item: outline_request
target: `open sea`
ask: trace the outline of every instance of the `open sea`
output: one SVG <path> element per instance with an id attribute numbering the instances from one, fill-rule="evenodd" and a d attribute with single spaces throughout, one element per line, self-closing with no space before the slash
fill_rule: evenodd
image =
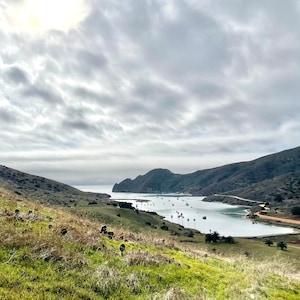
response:
<path id="1" fill-rule="evenodd" d="M 220 235 L 238 237 L 248 237 L 286 234 L 295 232 L 293 228 L 256 223 L 246 218 L 247 212 L 247 207 L 239 206 L 234 206 L 226 204 L 214 202 L 203 202 L 204 197 L 193 196 L 181 194 L 150 194 L 128 193 L 112 193 L 112 186 L 103 185 L 97 186 L 74 186 L 83 191 L 106 193 L 111 195 L 111 199 L 118 201 L 124 201 L 132 203 L 135 208 L 145 211 L 153 211 L 164 217 L 168 221 L 179 224 L 187 228 L 193 228 L 198 230 L 202 233 L 208 233 L 216 230 Z"/>

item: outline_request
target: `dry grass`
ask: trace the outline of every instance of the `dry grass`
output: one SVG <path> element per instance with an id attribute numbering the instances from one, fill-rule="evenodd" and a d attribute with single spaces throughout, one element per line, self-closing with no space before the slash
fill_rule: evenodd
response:
<path id="1" fill-rule="evenodd" d="M 206 300 L 217 299 L 253 299 L 296 299 L 300 294 L 300 282 L 290 275 L 295 274 L 293 266 L 283 259 L 280 255 L 259 261 L 253 257 L 247 257 L 243 254 L 221 254 L 217 251 L 213 252 L 204 244 L 190 244 L 176 242 L 165 232 L 132 233 L 128 228 L 107 225 L 109 230 L 114 232 L 116 238 L 110 239 L 100 232 L 103 223 L 74 215 L 65 210 L 56 209 L 15 197 L 1 190 L 0 203 L 0 230 L 1 234 L 0 247 L 0 298 L 7 299 L 68 299 L 198 299 Z M 120 255 L 119 247 L 122 242 L 126 246 L 124 255 Z M 63 228 L 67 229 L 67 234 L 60 234 Z M 16 216 L 16 209 L 20 210 Z"/>

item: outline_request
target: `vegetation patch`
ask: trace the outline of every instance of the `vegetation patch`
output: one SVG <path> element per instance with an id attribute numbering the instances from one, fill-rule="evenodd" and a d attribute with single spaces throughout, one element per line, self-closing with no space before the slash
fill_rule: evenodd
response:
<path id="1" fill-rule="evenodd" d="M 205 236 L 183 228 L 179 229 L 178 225 L 165 222 L 158 216 L 139 213 L 126 208 L 117 216 L 119 208 L 100 204 L 78 208 L 75 215 L 64 209 L 57 209 L 27 200 L 2 190 L 0 200 L 0 299 L 16 300 L 23 299 L 181 299 L 299 299 L 300 291 L 300 282 L 297 278 L 300 268 L 295 262 L 299 259 L 299 248 L 294 248 L 287 239 L 287 248 L 282 251 L 276 247 L 278 241 L 271 236 L 274 245 L 267 246 L 262 240 L 236 239 L 234 244 L 222 242 L 221 238 L 215 242 L 205 243 Z M 102 206 L 111 218 L 111 223 L 100 213 Z M 180 236 L 173 235 L 174 231 L 185 236 L 188 242 L 180 243 Z M 160 229 L 164 225 L 168 226 L 168 230 Z M 146 223 L 155 224 L 155 228 Z M 102 230 L 105 225 L 107 230 Z M 245 250 L 249 255 L 244 255 Z"/>

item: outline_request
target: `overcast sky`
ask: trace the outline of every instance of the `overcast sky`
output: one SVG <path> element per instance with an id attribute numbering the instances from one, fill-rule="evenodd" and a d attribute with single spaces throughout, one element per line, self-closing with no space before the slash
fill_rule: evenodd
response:
<path id="1" fill-rule="evenodd" d="M 229 163 L 254 159 L 264 155 L 299 146 L 300 142 L 300 2 L 291 0 L 228 0 L 224 1 L 200 0 L 0 0 L 0 163 L 12 168 L 72 184 L 102 184 L 119 182 L 127 177 L 133 178 L 154 168 L 167 168 L 176 173 L 184 174 Z"/>

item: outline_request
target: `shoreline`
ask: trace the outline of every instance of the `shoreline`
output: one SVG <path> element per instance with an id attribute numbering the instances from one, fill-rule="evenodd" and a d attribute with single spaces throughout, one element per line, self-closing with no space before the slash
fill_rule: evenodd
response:
<path id="1" fill-rule="evenodd" d="M 237 196 L 233 195 L 219 194 L 215 194 L 215 199 L 212 201 L 212 197 L 206 196 L 193 196 L 196 197 L 203 197 L 202 202 L 210 202 L 221 203 L 229 205 L 235 207 L 242 207 L 248 212 L 252 205 L 248 205 L 251 203 L 261 204 L 265 202 L 261 201 L 258 201 Z M 299 224 L 287 223 L 283 222 L 283 220 L 265 218 L 261 215 L 255 215 L 258 217 L 254 219 L 248 218 L 248 219 L 262 224 L 279 226 L 282 227 L 288 227 L 294 230 L 295 233 L 300 233 L 300 219 Z M 114 196 L 112 192 L 110 200 L 133 203 L 134 202 L 146 203 L 151 200 L 145 199 L 130 199 L 119 197 L 121 196 L 115 198 L 116 194 Z M 83 190 L 87 190 L 95 192 L 95 190 L 100 191 L 97 185 L 97 189 L 91 188 L 87 189 L 87 186 L 78 186 L 75 188 L 80 188 Z M 232 201 L 222 201 L 221 199 L 222 197 L 232 199 L 236 203 L 229 203 Z M 104 186 L 106 188 L 102 188 L 103 186 L 99 186 L 101 191 L 104 190 L 111 190 L 110 186 Z M 289 235 L 290 233 L 281 233 L 277 234 L 271 234 L 271 236 L 276 235 L 280 236 L 281 235 Z M 180 225 L 182 224 L 169 220 L 168 221 L 174 224 Z M 266 236 L 268 235 L 257 235 L 251 237 L 259 237 Z M 162 196 L 171 196 L 168 194 L 162 194 Z M 145 193 L 147 194 L 155 196 L 155 194 L 149 193 Z M 249 238 L 249 236 L 243 236 L 243 238 Z M 201 231 L 201 230 L 195 228 L 191 228 L 196 230 Z M 167 218 L 165 216 L 159 215 L 163 218 Z M 247 218 L 247 213 L 246 213 L 244 218 Z M 183 195 L 176 195 L 177 197 Z M 289 220 L 288 218 L 284 220 Z M 189 228 L 188 226 L 184 228 Z M 299 227 L 296 226 L 299 225 Z"/>
<path id="2" fill-rule="evenodd" d="M 277 226 L 287 227 L 291 228 L 295 231 L 295 235 L 300 233 L 300 219 L 298 220 L 288 218 L 278 217 L 261 214 L 260 212 L 257 212 L 253 215 L 257 217 L 253 219 L 252 219 L 247 216 L 246 217 L 250 220 L 254 220 L 259 223 L 266 224 L 270 223 L 269 224 Z M 259 205 L 266 203 L 262 201 L 253 200 L 232 195 L 220 194 L 214 194 L 213 198 L 214 197 L 216 197 L 231 198 L 239 201 L 251 203 L 255 203 Z M 253 207 L 249 205 L 237 204 L 215 200 L 216 201 L 212 200 L 213 201 L 206 201 L 209 202 L 220 202 L 228 204 L 235 206 L 242 206 L 250 208 Z M 204 202 L 206 199 L 205 197 Z"/>
<path id="3" fill-rule="evenodd" d="M 300 227 L 300 220 L 298 220 L 287 218 L 277 217 L 261 214 L 260 212 L 256 212 L 258 213 L 253 214 L 259 218 L 254 220 L 259 220 L 272 221 L 278 223 L 279 223 L 282 225 L 286 224 L 293 228 L 295 227 L 290 226 L 293 225 L 299 225 Z M 297 226 L 296 228 L 299 229 Z"/>

